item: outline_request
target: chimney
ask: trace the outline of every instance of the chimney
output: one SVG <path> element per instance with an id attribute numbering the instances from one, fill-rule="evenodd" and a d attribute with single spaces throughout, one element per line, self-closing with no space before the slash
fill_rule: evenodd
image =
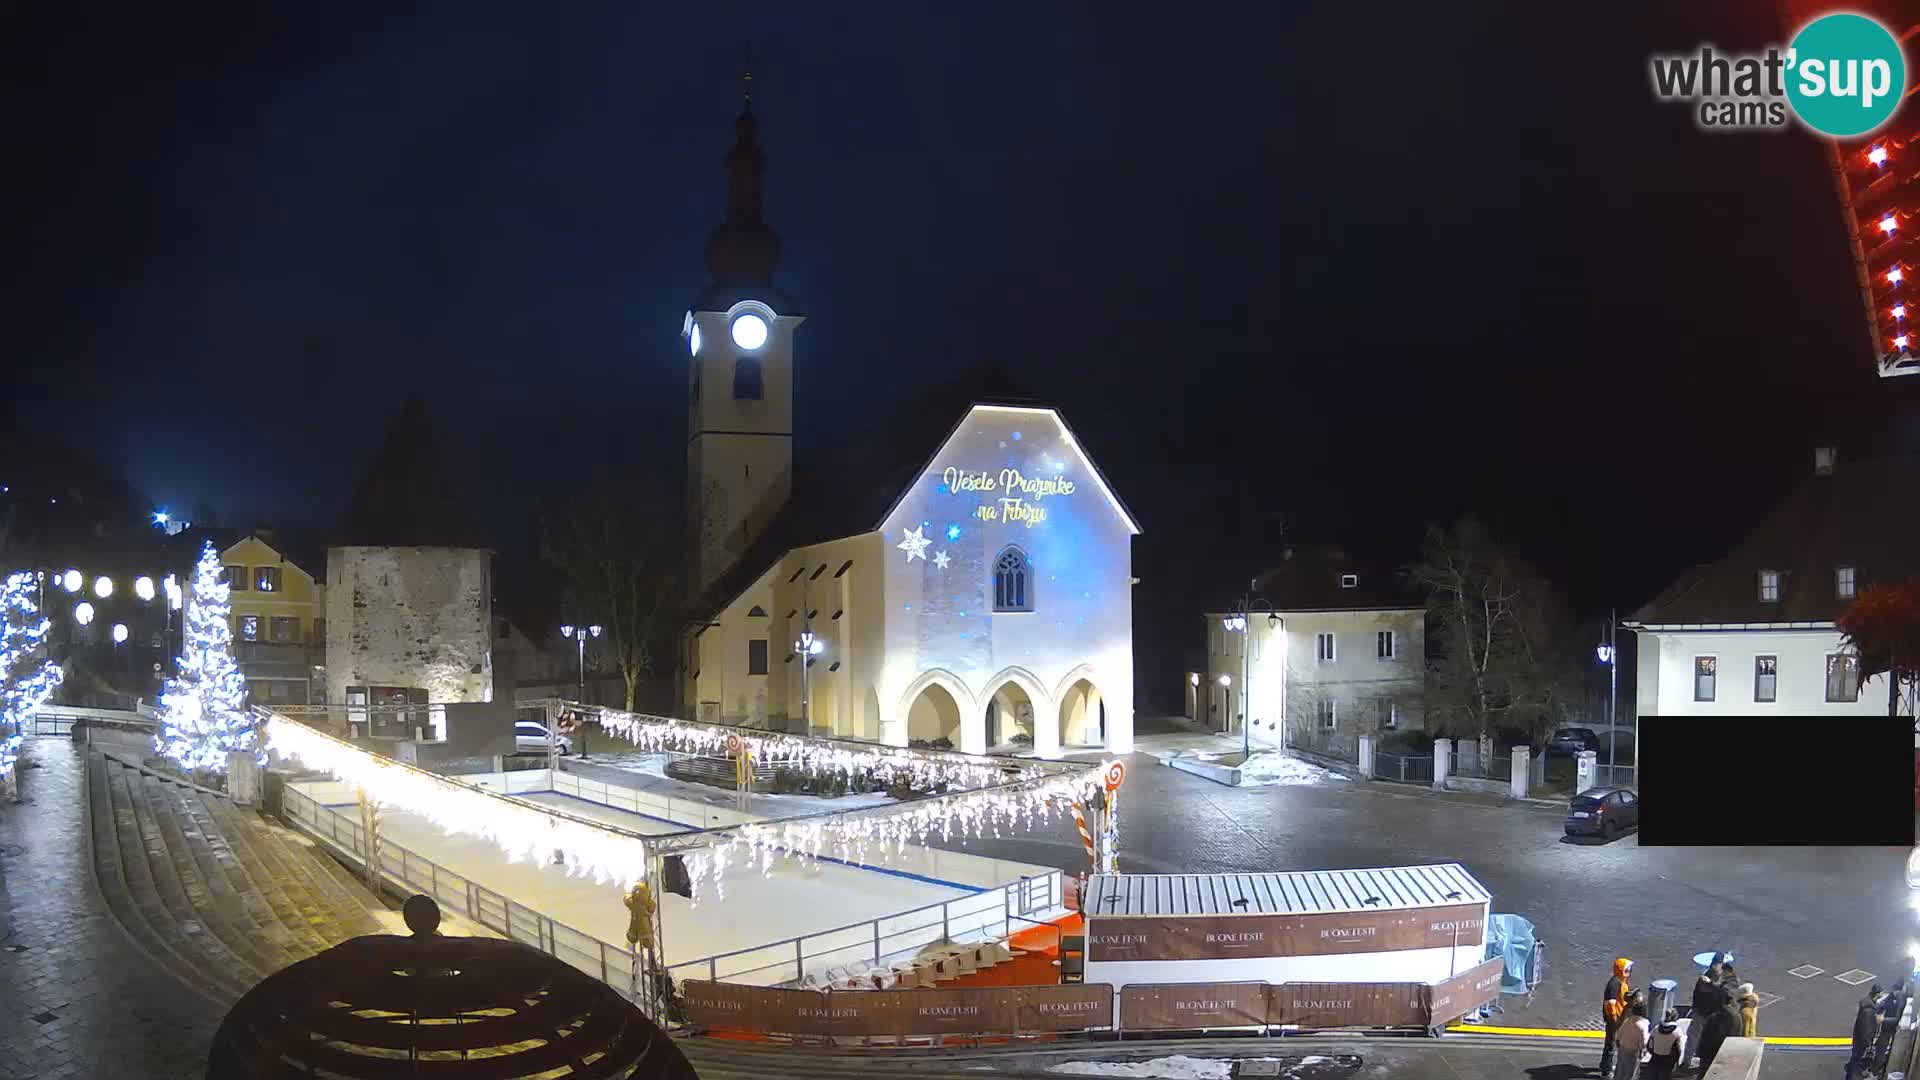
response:
<path id="1" fill-rule="evenodd" d="M 1829 446 L 1814 448 L 1814 469 L 1815 475 L 1822 476 L 1832 475 L 1835 471 L 1836 459 L 1836 448 Z"/>

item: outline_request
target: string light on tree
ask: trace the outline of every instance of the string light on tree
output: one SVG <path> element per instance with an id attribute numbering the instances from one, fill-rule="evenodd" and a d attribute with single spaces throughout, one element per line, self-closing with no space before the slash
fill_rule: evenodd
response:
<path id="1" fill-rule="evenodd" d="M 167 681 L 161 699 L 162 714 L 155 742 L 156 751 L 190 769 L 225 772 L 230 751 L 257 751 L 253 722 L 244 705 L 246 685 L 231 651 L 230 587 L 221 580 L 222 568 L 212 543 L 205 544 L 198 562 L 183 626 L 183 654 L 178 660 L 178 676 Z"/>
<path id="2" fill-rule="evenodd" d="M 63 679 L 63 669 L 43 653 L 43 640 L 50 623 L 40 612 L 35 599 L 39 580 L 30 572 L 10 573 L 0 591 L 0 776 L 12 772 L 23 736 L 25 721 L 46 700 Z"/>

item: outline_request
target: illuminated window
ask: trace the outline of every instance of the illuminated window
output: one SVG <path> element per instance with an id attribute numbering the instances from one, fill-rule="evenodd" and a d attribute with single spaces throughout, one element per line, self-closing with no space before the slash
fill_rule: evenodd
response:
<path id="1" fill-rule="evenodd" d="M 1399 713 L 1397 703 L 1390 699 L 1383 699 L 1380 703 L 1379 710 L 1379 728 L 1383 730 L 1390 730 L 1397 729 L 1399 725 Z"/>
<path id="2" fill-rule="evenodd" d="M 1780 599 L 1780 572 L 1775 570 L 1761 570 L 1759 574 L 1759 597 L 1762 602 L 1777 603 Z"/>
<path id="3" fill-rule="evenodd" d="M 247 568 L 239 565 L 231 565 L 223 567 L 223 576 L 226 584 L 236 591 L 244 591 L 248 588 Z"/>
<path id="4" fill-rule="evenodd" d="M 239 637 L 246 642 L 257 642 L 260 638 L 260 616 L 246 615 L 238 618 Z"/>
<path id="5" fill-rule="evenodd" d="M 760 400 L 763 396 L 763 380 L 761 360 L 749 357 L 743 357 L 736 360 L 733 381 L 733 398 L 745 400 Z"/>
<path id="6" fill-rule="evenodd" d="M 1334 662 L 1336 658 L 1335 635 L 1331 632 L 1316 633 L 1316 659 L 1320 662 Z"/>
<path id="7" fill-rule="evenodd" d="M 1390 630 L 1376 632 L 1376 644 L 1377 658 L 1385 660 L 1394 659 L 1396 655 L 1396 647 L 1395 632 Z"/>
<path id="8" fill-rule="evenodd" d="M 1029 612 L 1033 610 L 1033 576 L 1027 554 L 1018 547 L 1009 546 L 1000 553 L 994 562 L 994 610 L 998 612 Z"/>
<path id="9" fill-rule="evenodd" d="M 1754 698 L 1756 702 L 1768 703 L 1777 701 L 1777 656 L 1757 656 L 1755 660 L 1755 683 Z"/>
<path id="10" fill-rule="evenodd" d="M 269 592 L 279 591 L 281 580 L 281 570 L 277 567 L 256 567 L 254 570 L 253 587 L 256 591 Z"/>
<path id="11" fill-rule="evenodd" d="M 272 617 L 269 624 L 271 639 L 274 643 L 288 644 L 298 642 L 298 619 L 293 617 Z"/>
<path id="12" fill-rule="evenodd" d="M 1716 697 L 1717 658 L 1712 656 L 1699 656 L 1695 658 L 1694 683 L 1694 700 L 1698 702 L 1713 702 Z"/>
<path id="13" fill-rule="evenodd" d="M 1842 654 L 1831 654 L 1826 657 L 1826 686 L 1825 701 L 1832 703 L 1857 702 L 1859 687 L 1859 660 L 1857 656 Z"/>
<path id="14" fill-rule="evenodd" d="M 1357 588 L 1357 574 L 1343 574 L 1341 578 L 1341 588 Z"/>
<path id="15" fill-rule="evenodd" d="M 748 643 L 748 660 L 749 668 L 748 675 L 767 675 L 769 670 L 769 644 L 767 639 L 751 639 Z"/>
<path id="16" fill-rule="evenodd" d="M 1836 594 L 1839 599 L 1853 599 L 1856 595 L 1856 568 L 1851 566 L 1841 566 L 1836 569 Z"/>
<path id="17" fill-rule="evenodd" d="M 1321 698 L 1318 703 L 1318 713 L 1319 727 L 1323 730 L 1334 730 L 1337 726 L 1337 701 L 1331 698 Z"/>

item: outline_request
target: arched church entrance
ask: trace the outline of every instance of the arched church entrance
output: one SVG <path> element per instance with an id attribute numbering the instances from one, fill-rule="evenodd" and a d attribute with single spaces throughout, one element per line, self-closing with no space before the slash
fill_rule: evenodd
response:
<path id="1" fill-rule="evenodd" d="M 954 697 L 941 685 L 933 682 L 921 690 L 908 707 L 908 737 L 910 742 L 922 741 L 932 743 L 943 739 L 956 748 L 961 741 L 962 712 Z"/>
<path id="2" fill-rule="evenodd" d="M 1080 678 L 1069 686 L 1061 698 L 1059 709 L 1060 743 L 1063 748 L 1098 747 L 1105 745 L 1105 707 L 1103 698 L 1098 689 L 1087 678 Z"/>
<path id="3" fill-rule="evenodd" d="M 985 708 L 985 745 L 990 749 L 1019 750 L 1033 747 L 1036 734 L 1034 726 L 1037 706 L 1028 692 L 1017 681 L 1009 680 L 1000 685 L 988 698 Z"/>

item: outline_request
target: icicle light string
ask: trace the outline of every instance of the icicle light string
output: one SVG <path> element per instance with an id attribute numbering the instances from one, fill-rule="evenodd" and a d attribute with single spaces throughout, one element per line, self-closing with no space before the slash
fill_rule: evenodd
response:
<path id="1" fill-rule="evenodd" d="M 50 621 L 40 613 L 33 596 L 39 587 L 36 574 L 22 571 L 9 574 L 0 593 L 0 777 L 13 770 L 29 716 L 42 705 L 63 679 L 63 668 L 40 655 Z"/>

